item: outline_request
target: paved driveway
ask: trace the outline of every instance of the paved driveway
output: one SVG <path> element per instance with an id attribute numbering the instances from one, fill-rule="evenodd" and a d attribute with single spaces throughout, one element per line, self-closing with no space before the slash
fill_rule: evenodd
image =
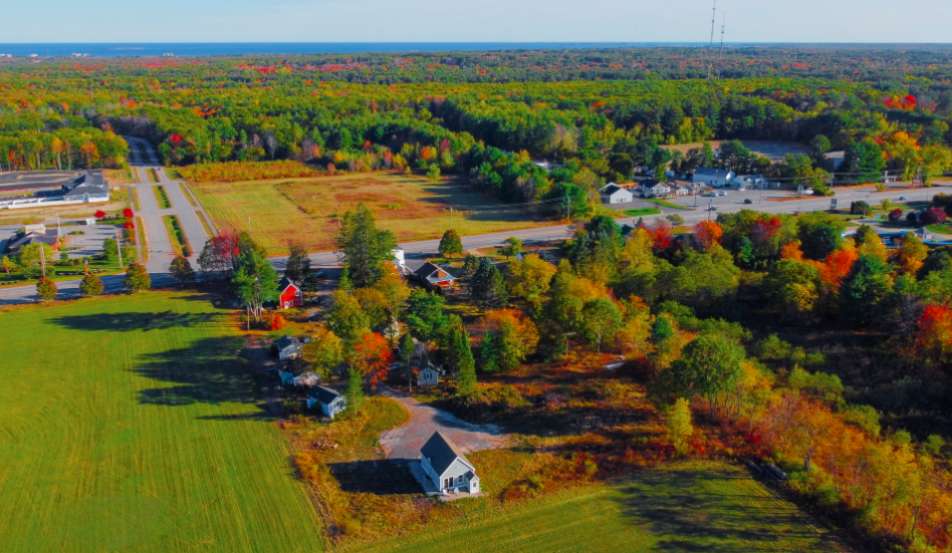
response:
<path id="1" fill-rule="evenodd" d="M 465 453 L 481 450 L 503 447 L 507 442 L 507 436 L 495 425 L 478 425 L 466 422 L 445 411 L 420 403 L 411 397 L 407 397 L 388 390 L 384 394 L 400 402 L 410 413 L 410 418 L 403 426 L 384 432 L 381 436 L 380 445 L 388 459 L 418 459 L 423 445 L 436 430 L 440 431 L 452 441 Z"/>

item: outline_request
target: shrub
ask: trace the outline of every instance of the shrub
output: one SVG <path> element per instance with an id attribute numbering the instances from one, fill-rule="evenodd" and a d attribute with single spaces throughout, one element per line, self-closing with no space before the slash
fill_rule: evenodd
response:
<path id="1" fill-rule="evenodd" d="M 933 207 L 924 211 L 920 217 L 921 224 L 926 225 L 931 225 L 945 222 L 948 216 L 943 208 Z"/>
<path id="2" fill-rule="evenodd" d="M 151 288 L 151 281 L 150 276 L 144 266 L 137 262 L 133 262 L 128 265 L 126 276 L 126 284 L 130 293 L 134 293 Z"/>
<path id="3" fill-rule="evenodd" d="M 58 290 L 56 284 L 49 277 L 41 277 L 36 284 L 37 294 L 41 301 L 52 301 L 56 299 Z"/>
<path id="4" fill-rule="evenodd" d="M 871 206 L 865 201 L 860 200 L 852 202 L 850 208 L 850 213 L 854 215 L 861 215 L 865 216 L 869 215 L 872 211 Z"/>
<path id="5" fill-rule="evenodd" d="M 84 276 L 80 283 L 79 289 L 81 294 L 84 296 L 95 296 L 103 294 L 104 290 L 104 285 L 101 278 L 91 273 L 87 272 Z"/>

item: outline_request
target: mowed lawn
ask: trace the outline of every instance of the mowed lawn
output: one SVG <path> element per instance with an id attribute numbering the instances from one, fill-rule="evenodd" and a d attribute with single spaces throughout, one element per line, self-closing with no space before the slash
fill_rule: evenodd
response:
<path id="1" fill-rule="evenodd" d="M 380 227 L 393 231 L 401 242 L 438 238 L 446 229 L 455 228 L 462 236 L 526 228 L 554 223 L 536 219 L 520 207 L 509 206 L 478 193 L 450 178 L 435 182 L 424 177 L 384 173 L 370 173 L 308 178 L 264 180 L 229 183 L 196 183 L 191 185 L 197 197 L 220 228 L 246 230 L 272 254 L 286 254 L 289 239 L 300 241 L 312 251 L 332 250 L 339 227 L 339 217 L 362 202 L 374 211 Z"/>
<path id="2" fill-rule="evenodd" d="M 735 553 L 808 551 L 837 552 L 849 551 L 828 531 L 817 527 L 812 519 L 792 504 L 773 495 L 740 468 L 716 462 L 689 462 L 644 471 L 621 483 L 582 488 L 533 501 L 509 511 L 478 517 L 453 525 L 452 529 L 427 533 L 412 539 L 386 542 L 358 550 L 376 553 L 440 553 L 450 550 L 460 553 L 504 551 L 508 553 L 575 552 L 596 553 L 689 552 Z"/>
<path id="3" fill-rule="evenodd" d="M 206 299 L 179 294 L 149 293 L 138 296 L 84 300 L 67 304 L 0 311 L 0 550 L 5 553 L 225 552 L 314 553 L 323 549 L 317 516 L 305 490 L 291 472 L 285 441 L 272 421 L 264 420 L 255 400 L 254 383 L 239 355 L 242 342 L 225 312 L 214 309 Z"/>

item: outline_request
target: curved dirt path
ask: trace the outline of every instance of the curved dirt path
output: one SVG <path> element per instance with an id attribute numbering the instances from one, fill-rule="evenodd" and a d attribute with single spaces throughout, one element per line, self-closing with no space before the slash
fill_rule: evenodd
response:
<path id="1" fill-rule="evenodd" d="M 385 432 L 381 435 L 380 445 L 388 459 L 418 459 L 422 447 L 426 441 L 437 430 L 454 442 L 464 453 L 503 447 L 508 441 L 508 437 L 498 426 L 489 424 L 477 425 L 462 420 L 450 413 L 431 406 L 419 403 L 416 399 L 402 395 L 391 390 L 385 390 L 383 394 L 401 403 L 410 414 L 409 420 L 402 426 Z"/>

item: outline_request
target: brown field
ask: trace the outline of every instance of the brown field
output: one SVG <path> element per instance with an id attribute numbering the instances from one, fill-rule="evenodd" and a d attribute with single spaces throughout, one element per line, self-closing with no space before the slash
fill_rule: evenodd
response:
<path id="1" fill-rule="evenodd" d="M 289 240 L 299 241 L 313 252 L 333 249 L 340 216 L 362 203 L 374 211 L 379 226 L 395 233 L 400 242 L 438 238 L 447 229 L 454 228 L 462 235 L 488 233 L 551 224 L 528 213 L 521 208 L 508 206 L 471 190 L 459 181 L 448 179 L 435 182 L 423 177 L 384 173 L 372 173 L 306 178 L 262 180 L 230 183 L 192 183 L 194 193 L 220 228 L 246 230 L 272 254 L 285 254 Z"/>

